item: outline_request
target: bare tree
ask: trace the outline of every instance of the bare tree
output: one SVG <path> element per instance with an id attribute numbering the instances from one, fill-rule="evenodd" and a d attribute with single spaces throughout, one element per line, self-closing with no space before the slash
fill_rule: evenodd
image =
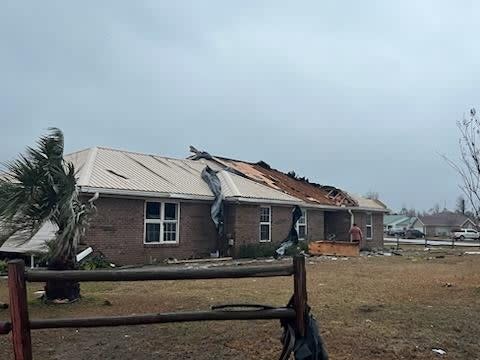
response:
<path id="1" fill-rule="evenodd" d="M 436 203 L 430 210 L 429 208 L 429 213 L 435 215 L 440 213 L 441 211 L 441 209 L 440 204 Z"/>
<path id="2" fill-rule="evenodd" d="M 379 200 L 379 194 L 378 192 L 370 191 L 366 193 L 365 197 L 368 199 L 375 200 Z"/>
<path id="3" fill-rule="evenodd" d="M 466 202 L 465 198 L 462 195 L 457 198 L 456 207 L 456 212 L 460 213 L 465 215 L 467 211 Z"/>
<path id="4" fill-rule="evenodd" d="M 413 208 L 412 208 L 408 210 L 407 211 L 406 215 L 410 217 L 414 217 L 417 216 L 417 211 Z"/>
<path id="5" fill-rule="evenodd" d="M 480 211 L 480 121 L 474 108 L 472 108 L 467 116 L 464 116 L 463 120 L 457 122 L 457 126 L 460 132 L 459 144 L 460 152 L 460 160 L 454 161 L 444 156 L 444 158 L 457 172 L 460 175 L 462 182 L 459 186 L 470 204 L 472 208 L 475 218 L 479 219 Z"/>

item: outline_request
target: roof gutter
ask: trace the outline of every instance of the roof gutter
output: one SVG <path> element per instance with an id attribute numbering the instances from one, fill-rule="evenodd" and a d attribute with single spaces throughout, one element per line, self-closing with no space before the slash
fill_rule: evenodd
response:
<path id="1" fill-rule="evenodd" d="M 215 197 L 208 195 L 194 195 L 188 194 L 168 193 L 147 191 L 137 190 L 117 189 L 101 188 L 96 187 L 80 186 L 79 191 L 85 193 L 98 193 L 106 195 L 133 196 L 160 198 L 184 199 L 187 200 L 213 200 Z"/>
<path id="2" fill-rule="evenodd" d="M 139 190 L 117 189 L 104 188 L 85 186 L 80 186 L 79 191 L 83 193 L 97 193 L 105 195 L 109 195 L 156 198 L 167 198 L 181 200 L 188 200 L 213 201 L 214 197 L 211 195 L 199 195 L 145 191 Z M 228 202 L 249 203 L 263 203 L 294 206 L 297 205 L 306 208 L 337 211 L 346 211 L 350 210 L 359 211 L 382 212 L 387 213 L 388 209 L 381 209 L 358 207 L 342 207 L 329 205 L 313 204 L 300 201 L 290 200 L 280 200 L 256 198 L 234 197 L 228 197 L 224 200 Z"/>

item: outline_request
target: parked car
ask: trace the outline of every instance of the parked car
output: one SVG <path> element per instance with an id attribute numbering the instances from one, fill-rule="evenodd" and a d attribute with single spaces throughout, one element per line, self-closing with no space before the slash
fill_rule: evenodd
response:
<path id="1" fill-rule="evenodd" d="M 415 239 L 424 238 L 425 236 L 426 235 L 422 232 L 416 229 L 409 229 L 408 231 L 407 229 L 404 235 L 404 238 L 411 239 Z"/>
<path id="2" fill-rule="evenodd" d="M 470 239 L 479 240 L 480 238 L 480 233 L 477 231 L 473 229 L 460 229 L 452 233 L 452 237 L 456 240 L 463 240 Z"/>
<path id="3" fill-rule="evenodd" d="M 400 237 L 404 237 L 405 233 L 405 230 L 401 229 L 390 229 L 387 234 L 390 236 L 396 237 L 398 235 Z"/>

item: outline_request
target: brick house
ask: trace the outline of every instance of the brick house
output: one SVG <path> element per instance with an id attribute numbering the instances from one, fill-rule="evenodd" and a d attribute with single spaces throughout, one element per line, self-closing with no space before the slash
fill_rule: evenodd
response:
<path id="1" fill-rule="evenodd" d="M 464 214 L 456 213 L 449 211 L 444 211 L 437 214 L 427 215 L 419 217 L 419 226 L 423 226 L 423 231 L 427 236 L 444 237 L 449 237 L 452 231 L 456 231 L 459 229 L 477 229 L 475 222 Z"/>
<path id="2" fill-rule="evenodd" d="M 225 233 L 233 256 L 242 245 L 266 242 L 280 243 L 288 234 L 292 219 L 292 210 L 297 205 L 302 208 L 303 215 L 296 225 L 301 240 L 322 240 L 332 236 L 338 240 L 349 240 L 348 232 L 353 221 L 363 229 L 366 240 L 361 244 L 363 248 L 383 248 L 383 215 L 386 210 L 384 205 L 374 201 L 351 195 L 331 187 L 321 187 L 290 177 L 280 172 L 253 164 L 242 162 L 227 164 L 227 159 L 176 159 L 152 155 L 95 147 L 67 155 L 66 160 L 72 162 L 77 170 L 79 191 L 86 198 L 98 193 L 99 197 L 95 202 L 97 211 L 85 235 L 83 243 L 105 254 L 109 260 L 118 264 L 135 264 L 152 263 L 168 258 L 182 259 L 204 257 L 222 247 L 210 214 L 214 196 L 207 184 L 201 177 L 201 172 L 207 165 L 216 171 L 220 180 L 225 203 Z M 253 169 L 276 180 L 268 183 L 250 173 Z"/>

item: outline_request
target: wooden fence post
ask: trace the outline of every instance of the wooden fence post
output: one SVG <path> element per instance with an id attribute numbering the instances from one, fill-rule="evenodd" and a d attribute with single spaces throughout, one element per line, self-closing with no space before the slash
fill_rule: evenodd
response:
<path id="1" fill-rule="evenodd" d="M 10 302 L 10 309 L 12 328 L 12 335 L 15 359 L 16 360 L 32 360 L 32 349 L 29 322 L 25 275 L 25 265 L 23 260 L 13 260 L 8 263 L 8 282 Z"/>
<path id="2" fill-rule="evenodd" d="M 295 256 L 293 260 L 294 274 L 294 301 L 293 303 L 296 314 L 295 326 L 297 334 L 301 336 L 305 336 L 305 319 L 307 304 L 306 276 L 305 261 L 304 256 Z"/>

